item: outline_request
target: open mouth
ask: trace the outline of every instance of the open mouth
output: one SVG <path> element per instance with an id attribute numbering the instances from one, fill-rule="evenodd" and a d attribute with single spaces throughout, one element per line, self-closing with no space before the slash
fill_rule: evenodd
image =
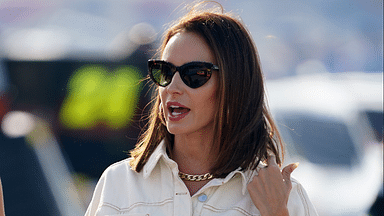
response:
<path id="1" fill-rule="evenodd" d="M 190 111 L 190 109 L 184 107 L 174 106 L 176 105 L 172 105 L 169 107 L 169 111 L 172 116 L 178 116 L 186 113 Z"/>

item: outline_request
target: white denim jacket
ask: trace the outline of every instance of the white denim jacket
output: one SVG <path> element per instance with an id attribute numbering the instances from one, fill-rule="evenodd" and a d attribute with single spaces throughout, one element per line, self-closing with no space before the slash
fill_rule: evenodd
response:
<path id="1" fill-rule="evenodd" d="M 93 197 L 85 215 L 90 216 L 123 215 L 128 216 L 147 216 L 151 215 L 160 216 L 198 216 L 208 216 L 221 215 L 231 216 L 260 215 L 260 213 L 253 203 L 247 190 L 247 185 L 251 180 L 253 176 L 257 174 L 256 171 L 250 171 L 242 172 L 238 170 L 232 172 L 224 179 L 219 178 L 213 179 L 191 197 L 187 188 L 183 182 L 178 176 L 178 167 L 176 163 L 167 156 L 164 142 L 162 142 L 153 153 L 140 173 L 131 170 L 128 159 L 116 163 L 107 168 L 102 175 L 98 182 L 94 192 Z M 313 216 L 317 214 L 304 189 L 296 180 L 292 179 L 292 189 L 289 197 L 288 206 L 290 216 Z"/>

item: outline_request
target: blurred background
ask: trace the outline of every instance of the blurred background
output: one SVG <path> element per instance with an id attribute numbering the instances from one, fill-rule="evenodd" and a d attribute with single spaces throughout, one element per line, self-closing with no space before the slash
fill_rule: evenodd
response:
<path id="1" fill-rule="evenodd" d="M 107 166 L 127 157 L 127 152 L 134 146 L 139 135 L 146 122 L 147 105 L 151 98 L 150 86 L 146 81 L 140 82 L 146 75 L 146 61 L 154 55 L 167 24 L 182 14 L 181 10 L 187 1 L 175 0 L 75 0 L 0 0 L 0 175 L 3 186 L 6 215 L 83 215 L 90 200 L 96 181 Z M 383 0 L 355 0 L 345 1 L 323 0 L 272 1 L 234 0 L 219 0 L 225 9 L 240 16 L 250 31 L 257 45 L 265 75 L 269 105 L 287 146 L 287 156 L 286 163 L 299 161 L 300 165 L 293 175 L 303 184 L 320 215 L 383 215 Z"/>

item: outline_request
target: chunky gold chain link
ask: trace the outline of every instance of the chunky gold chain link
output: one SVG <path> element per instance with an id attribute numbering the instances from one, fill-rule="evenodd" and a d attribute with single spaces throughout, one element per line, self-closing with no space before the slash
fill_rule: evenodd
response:
<path id="1" fill-rule="evenodd" d="M 182 179 L 189 181 L 201 181 L 208 180 L 213 178 L 213 175 L 209 173 L 204 174 L 200 175 L 191 175 L 180 172 L 179 173 L 179 177 Z"/>

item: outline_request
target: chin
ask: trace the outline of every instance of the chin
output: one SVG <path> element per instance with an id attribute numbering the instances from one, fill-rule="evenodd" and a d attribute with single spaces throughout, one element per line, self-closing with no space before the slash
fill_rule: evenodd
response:
<path id="1" fill-rule="evenodd" d="M 168 132 L 171 134 L 175 135 L 178 134 L 182 133 L 183 129 L 182 131 L 182 128 L 179 127 L 174 125 L 170 125 L 167 123 L 166 127 Z"/>
<path id="2" fill-rule="evenodd" d="M 167 123 L 167 125 L 166 126 L 169 133 L 174 135 L 185 134 L 189 133 L 190 130 L 186 127 L 181 125 L 176 125 L 172 124 L 172 125 Z"/>

